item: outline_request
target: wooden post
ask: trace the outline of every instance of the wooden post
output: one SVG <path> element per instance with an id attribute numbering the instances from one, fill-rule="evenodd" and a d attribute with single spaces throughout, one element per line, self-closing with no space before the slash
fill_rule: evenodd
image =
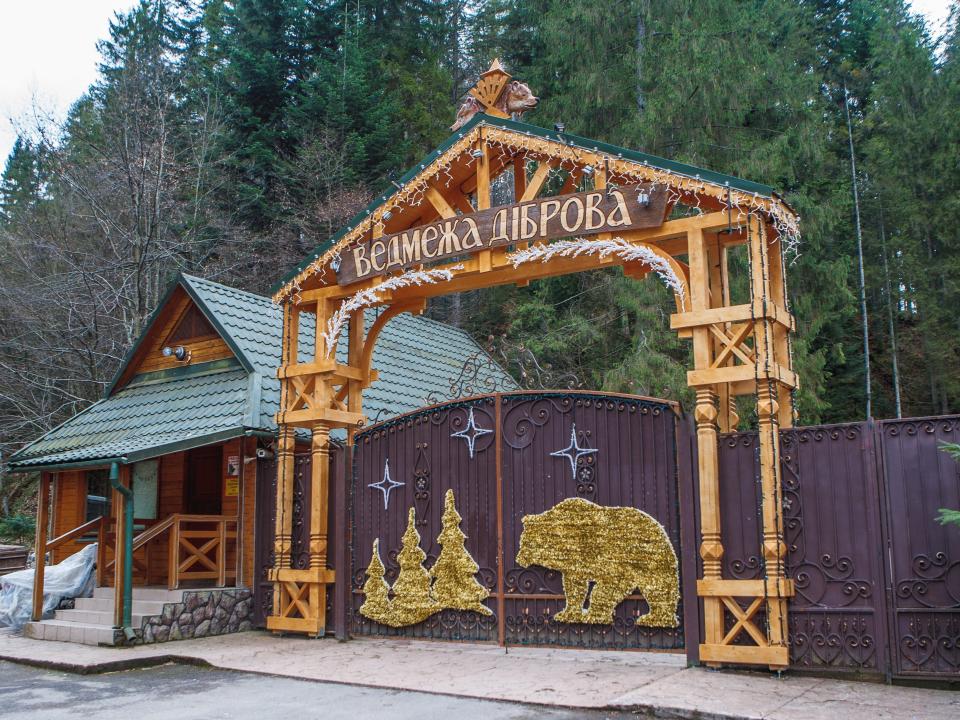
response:
<path id="1" fill-rule="evenodd" d="M 477 167 L 476 174 L 477 178 L 476 195 L 478 211 L 491 208 L 491 167 L 490 150 L 485 138 L 482 127 L 478 147 L 482 154 L 477 160 Z M 492 267 L 492 250 L 481 250 L 477 255 L 478 269 L 482 272 L 489 272 Z"/>
<path id="2" fill-rule="evenodd" d="M 168 571 L 167 582 L 169 590 L 175 590 L 179 585 L 179 566 L 180 530 L 180 522 L 178 518 L 175 518 L 170 530 L 168 538 Z"/>
<path id="3" fill-rule="evenodd" d="M 730 299 L 727 250 L 719 233 L 713 233 L 707 239 L 710 292 L 710 308 L 730 307 Z M 739 419 L 736 412 L 735 397 L 728 382 L 717 383 L 718 415 L 719 431 L 724 433 L 736 431 Z M 714 357 L 723 350 L 723 344 L 717 337 L 712 338 Z M 729 336 L 731 324 L 726 322 L 723 327 Z M 731 356 L 722 366 L 732 365 L 733 360 Z"/>
<path id="4" fill-rule="evenodd" d="M 41 472 L 35 542 L 35 566 L 33 592 L 32 621 L 42 620 L 43 610 L 44 574 L 45 574 L 47 534 L 49 519 L 49 514 L 51 474 L 47 472 Z"/>
<path id="5" fill-rule="evenodd" d="M 277 452 L 277 475 L 274 562 L 275 572 L 291 567 L 292 535 L 292 526 L 295 461 L 295 431 L 293 427 L 280 425 Z M 278 585 L 275 589 L 273 597 L 273 615 L 280 615 L 281 591 Z"/>
<path id="6" fill-rule="evenodd" d="M 222 518 L 217 521 L 218 542 L 217 559 L 218 574 L 217 586 L 221 588 L 226 586 L 227 532 L 226 533 L 227 521 Z"/>
<path id="7" fill-rule="evenodd" d="M 316 614 L 316 634 L 323 634 L 326 626 L 326 584 L 321 579 L 326 570 L 328 537 L 329 465 L 329 426 L 321 422 L 314 425 L 312 432 L 311 453 L 311 497 L 309 559 L 309 566 L 322 581 L 311 583 L 310 591 L 310 606 Z"/>
<path id="8" fill-rule="evenodd" d="M 696 387 L 696 402 L 694 410 L 698 442 L 698 473 L 700 490 L 701 536 L 700 554 L 703 561 L 704 579 L 721 579 L 723 548 L 721 536 L 719 494 L 719 475 L 717 451 L 718 415 L 716 394 L 711 386 Z M 709 258 L 703 232 L 698 228 L 687 233 L 688 254 L 690 270 L 690 301 L 693 313 L 710 308 L 709 277 Z M 704 638 L 706 644 L 720 644 L 724 634 L 723 605 L 719 597 L 704 597 Z M 713 355 L 713 343 L 708 327 L 697 327 L 692 329 L 694 370 L 705 369 L 711 366 Z"/>
<path id="9" fill-rule="evenodd" d="M 100 522 L 98 526 L 97 552 L 96 583 L 96 587 L 104 587 L 106 580 L 107 549 L 106 546 L 107 542 L 110 518 L 101 516 Z"/>
<path id="10" fill-rule="evenodd" d="M 112 503 L 115 510 L 117 520 L 114 551 L 114 626 L 119 627 L 123 626 L 123 600 L 125 592 L 124 566 L 126 561 L 125 530 L 126 522 L 132 522 L 132 518 L 126 518 L 126 507 L 123 496 L 119 491 L 114 489 L 112 493 Z M 125 464 L 120 466 L 120 474 L 119 483 L 128 488 L 130 483 L 130 466 Z"/>
<path id="11" fill-rule="evenodd" d="M 287 410 L 290 396 L 290 379 L 282 377 L 278 440 L 276 455 L 277 480 L 276 487 L 276 504 L 273 578 L 275 582 L 272 616 L 281 615 L 282 588 L 278 578 L 279 572 L 291 566 L 293 504 L 295 461 L 295 427 L 284 424 L 283 417 Z M 281 368 L 298 363 L 299 310 L 291 300 L 284 305 Z"/>
<path id="12" fill-rule="evenodd" d="M 762 550 L 766 568 L 767 621 L 770 645 L 787 646 L 787 602 L 780 589 L 784 575 L 783 561 L 786 555 L 786 546 L 783 540 L 779 424 L 778 383 L 771 379 L 759 379 L 757 390 L 758 434 L 760 450 L 760 475 L 762 495 Z M 786 363 L 788 359 L 778 357 L 772 321 L 767 318 L 768 310 L 774 303 L 771 284 L 772 259 L 763 225 L 758 221 L 753 221 L 750 237 L 751 268 L 754 306 L 761 311 L 754 327 L 756 365 L 761 373 L 778 362 Z M 779 268 L 779 255 L 774 261 Z"/>

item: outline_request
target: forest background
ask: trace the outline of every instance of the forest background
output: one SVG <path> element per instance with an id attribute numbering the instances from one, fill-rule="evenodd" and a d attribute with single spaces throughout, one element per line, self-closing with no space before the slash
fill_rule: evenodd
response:
<path id="1" fill-rule="evenodd" d="M 0 184 L 0 458 L 98 399 L 173 277 L 183 270 L 261 294 L 401 173 L 446 138 L 461 97 L 495 56 L 542 99 L 524 121 L 548 127 L 563 121 L 567 131 L 762 182 L 777 188 L 801 215 L 802 242 L 789 261 L 790 300 L 798 324 L 793 350 L 802 385 L 797 398 L 801 424 L 863 419 L 867 409 L 851 150 L 856 161 L 875 417 L 960 412 L 960 5 L 954 2 L 946 31 L 935 37 L 901 0 L 369 0 L 143 0 L 130 12 L 116 16 L 102 44 L 99 77 L 63 120 L 38 112 L 22 122 Z M 671 299 L 657 282 L 633 281 L 614 269 L 441 298 L 429 305 L 430 316 L 463 327 L 519 374 L 532 358 L 557 382 L 571 378 L 582 387 L 689 400 L 685 380 L 690 348 L 668 329 Z"/>

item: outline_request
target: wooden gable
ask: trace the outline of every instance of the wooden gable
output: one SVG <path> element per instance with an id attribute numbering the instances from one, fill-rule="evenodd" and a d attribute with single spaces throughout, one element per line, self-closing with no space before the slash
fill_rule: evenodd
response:
<path id="1" fill-rule="evenodd" d="M 234 353 L 201 310 L 182 287 L 177 287 L 171 294 L 142 339 L 116 384 L 115 389 L 119 389 L 137 375 L 185 366 L 190 366 L 234 357 Z M 182 346 L 189 354 L 189 360 L 178 361 L 174 356 L 164 356 L 162 348 Z"/>

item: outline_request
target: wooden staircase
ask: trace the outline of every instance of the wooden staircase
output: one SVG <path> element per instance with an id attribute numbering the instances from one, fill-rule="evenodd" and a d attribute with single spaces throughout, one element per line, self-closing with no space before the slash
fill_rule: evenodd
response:
<path id="1" fill-rule="evenodd" d="M 89 645 L 115 645 L 113 621 L 114 593 L 113 587 L 97 587 L 92 598 L 76 598 L 74 609 L 57 610 L 53 619 L 27 623 L 24 627 L 24 636 L 39 639 L 78 643 Z M 135 628 L 140 628 L 145 617 L 162 614 L 165 604 L 182 602 L 184 591 L 153 587 L 134 587 L 131 624 Z"/>

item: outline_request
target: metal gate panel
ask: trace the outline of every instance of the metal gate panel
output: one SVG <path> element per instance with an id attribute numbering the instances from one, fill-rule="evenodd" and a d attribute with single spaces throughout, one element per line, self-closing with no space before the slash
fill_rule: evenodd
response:
<path id="1" fill-rule="evenodd" d="M 941 442 L 960 442 L 960 417 L 951 417 L 884 421 L 880 424 L 886 487 L 887 528 L 889 533 L 892 618 L 894 673 L 899 677 L 956 678 L 960 670 L 960 531 L 954 526 L 942 526 L 935 520 L 939 508 L 960 508 L 960 468 L 940 447 Z"/>
<path id="2" fill-rule="evenodd" d="M 864 423 L 789 429 L 781 432 L 781 462 L 784 504 L 784 534 L 788 549 L 786 574 L 795 580 L 797 595 L 789 601 L 790 654 L 792 667 L 876 675 L 884 675 L 888 662 L 880 506 L 872 428 Z M 749 579 L 762 577 L 760 519 L 759 453 L 756 433 L 736 433 L 720 437 L 721 521 L 724 546 L 724 572 L 729 577 Z"/>
<path id="3" fill-rule="evenodd" d="M 357 436 L 354 453 L 354 476 L 352 506 L 353 589 L 351 626 L 354 633 L 466 640 L 497 640 L 497 615 L 482 616 L 477 613 L 443 610 L 415 626 L 395 629 L 369 620 L 357 612 L 363 601 L 362 589 L 374 539 L 378 538 L 387 583 L 393 584 L 399 572 L 397 558 L 410 507 L 415 508 L 421 547 L 427 555 L 424 566 L 430 568 L 441 551 L 438 542 L 445 492 L 452 488 L 466 538 L 465 546 L 479 566 L 478 581 L 492 594 L 485 604 L 496 612 L 497 558 L 497 528 L 495 400 L 492 396 L 432 408 L 379 425 Z M 467 426 L 472 410 L 475 427 L 482 432 L 474 437 L 472 459 L 468 439 L 455 433 L 476 434 Z"/>
<path id="4" fill-rule="evenodd" d="M 582 497 L 605 506 L 631 506 L 645 511 L 662 523 L 680 560 L 676 432 L 677 417 L 671 403 L 634 397 L 570 392 L 487 395 L 426 409 L 370 428 L 356 437 L 352 490 L 352 631 L 361 634 L 602 647 L 683 648 L 683 628 L 658 629 L 635 626 L 634 619 L 647 611 L 645 600 L 633 595 L 618 606 L 614 625 L 561 624 L 551 617 L 564 606 L 560 572 L 516 565 L 522 516 L 544 512 L 566 498 Z M 440 551 L 437 541 L 445 491 L 453 488 L 468 550 L 480 568 L 476 578 L 491 594 L 486 603 L 495 615 L 443 610 L 419 624 L 396 629 L 368 620 L 358 612 L 374 539 L 379 537 L 386 582 L 393 584 L 399 572 L 397 557 L 410 506 L 415 508 L 426 568 L 434 563 Z M 582 454 L 572 468 L 570 458 L 551 454 L 569 447 L 575 424 L 578 447 L 595 451 Z"/>
<path id="5" fill-rule="evenodd" d="M 634 620 L 647 612 L 647 602 L 634 594 L 617 607 L 613 625 L 567 624 L 551 619 L 564 605 L 561 573 L 536 567 L 522 568 L 515 563 L 522 529 L 520 519 L 525 515 L 542 513 L 566 498 L 581 497 L 603 506 L 626 506 L 644 510 L 663 525 L 680 560 L 680 534 L 676 450 L 676 416 L 669 403 L 638 398 L 588 394 L 511 394 L 502 397 L 504 532 L 505 639 L 508 644 L 548 644 L 587 647 L 672 649 L 684 647 L 683 628 L 653 628 L 636 625 Z M 575 438 L 577 446 L 594 452 L 582 455 L 571 468 L 570 457 L 551 454 L 569 447 Z M 681 605 L 677 616 L 684 617 Z"/>

